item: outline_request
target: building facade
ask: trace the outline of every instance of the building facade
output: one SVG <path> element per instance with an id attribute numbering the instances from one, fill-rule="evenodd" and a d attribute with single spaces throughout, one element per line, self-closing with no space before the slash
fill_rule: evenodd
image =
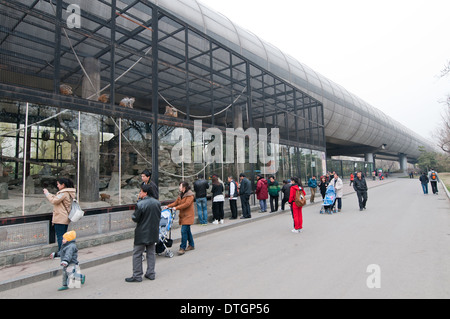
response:
<path id="1" fill-rule="evenodd" d="M 135 202 L 142 170 L 151 169 L 152 178 L 159 186 L 162 200 L 173 200 L 178 194 L 178 183 L 182 180 L 193 181 L 198 174 L 207 177 L 217 173 L 222 179 L 244 173 L 252 179 L 260 172 L 275 176 L 279 181 L 298 175 L 305 181 L 309 175 L 322 175 L 326 169 L 325 113 L 322 101 L 280 74 L 271 58 L 265 62 L 259 57 L 236 47 L 229 39 L 218 39 L 207 30 L 173 12 L 171 8 L 176 1 L 165 2 L 100 0 L 56 1 L 0 1 L 0 146 L 0 184 L 7 185 L 7 200 L 23 198 L 22 214 L 33 214 L 34 200 L 38 201 L 44 187 L 55 191 L 56 177 L 71 177 L 77 186 L 79 199 L 85 203 L 106 200 L 110 206 Z M 251 161 L 252 143 L 250 136 L 253 131 L 259 133 L 257 143 L 259 159 L 263 153 L 273 158 L 269 161 Z M 231 130 L 244 132 L 244 144 L 237 143 L 227 150 L 227 133 Z M 192 160 L 174 161 L 174 156 L 181 156 Z M 194 2 L 180 1 L 181 8 Z M 245 154 L 245 161 L 238 160 L 238 154 Z M 209 162 L 208 153 L 217 160 Z"/>

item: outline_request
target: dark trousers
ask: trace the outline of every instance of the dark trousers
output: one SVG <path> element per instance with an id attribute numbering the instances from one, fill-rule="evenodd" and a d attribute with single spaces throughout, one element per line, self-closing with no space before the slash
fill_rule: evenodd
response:
<path id="1" fill-rule="evenodd" d="M 341 210 L 342 208 L 342 198 L 336 198 L 334 203 L 333 204 L 332 208 L 333 210 L 336 205 L 336 201 L 338 204 L 338 210 Z"/>
<path id="2" fill-rule="evenodd" d="M 366 207 L 366 204 L 368 199 L 368 195 L 367 191 L 357 191 L 357 193 L 359 204 L 360 209 L 362 209 Z"/>
<path id="3" fill-rule="evenodd" d="M 195 245 L 193 237 L 191 230 L 191 226 L 189 225 L 182 225 L 181 230 L 181 240 L 180 249 L 185 250 L 187 247 L 188 242 L 191 247 L 195 247 Z"/>
<path id="4" fill-rule="evenodd" d="M 251 216 L 250 207 L 249 201 L 250 195 L 241 195 L 240 198 L 241 199 L 242 213 L 243 217 L 248 218 L 252 217 Z"/>
<path id="5" fill-rule="evenodd" d="M 223 210 L 224 202 L 222 201 L 220 202 L 213 202 L 212 208 L 213 212 L 213 215 L 214 219 L 219 221 L 223 219 L 224 219 L 224 208 Z"/>
<path id="6" fill-rule="evenodd" d="M 230 208 L 232 216 L 231 218 L 236 219 L 238 215 L 237 208 L 237 200 L 231 200 L 229 201 L 230 203 Z"/>
<path id="7" fill-rule="evenodd" d="M 437 182 L 435 181 L 431 181 L 431 185 L 433 193 L 434 194 L 438 193 L 438 191 Z"/>
<path id="8" fill-rule="evenodd" d="M 56 255 L 56 257 L 59 257 L 59 252 L 61 249 L 62 244 L 63 236 L 67 231 L 68 229 L 68 225 L 58 224 L 54 224 L 54 227 L 56 235 L 58 247 L 58 251 Z"/>
<path id="9" fill-rule="evenodd" d="M 289 198 L 286 196 L 284 197 L 283 198 L 281 202 L 281 209 L 284 210 L 285 210 L 285 205 L 288 201 Z"/>
<path id="10" fill-rule="evenodd" d="M 280 196 L 274 196 L 270 195 L 270 202 L 271 212 L 275 212 L 278 211 L 279 197 Z"/>

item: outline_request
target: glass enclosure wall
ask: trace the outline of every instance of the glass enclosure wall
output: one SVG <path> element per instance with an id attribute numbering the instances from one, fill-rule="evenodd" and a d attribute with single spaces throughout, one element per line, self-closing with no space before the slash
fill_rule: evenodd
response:
<path id="1" fill-rule="evenodd" d="M 51 212 L 52 208 L 43 196 L 43 188 L 47 188 L 53 194 L 57 193 L 56 180 L 62 176 L 72 179 L 78 191 L 78 199 L 83 189 L 83 183 L 92 182 L 89 175 L 84 177 L 82 159 L 88 156 L 84 153 L 96 153 L 98 168 L 98 174 L 94 181 L 98 184 L 99 197 L 86 207 L 112 206 L 135 203 L 141 182 L 140 174 L 143 170 L 152 168 L 152 130 L 153 122 L 126 119 L 16 101 L 0 100 L 0 133 L 2 182 L 7 184 L 4 213 L 11 215 L 23 213 L 27 215 Z M 261 173 L 262 163 L 251 164 L 247 162 L 242 164 L 221 162 L 207 163 L 204 157 L 200 163 L 183 162 L 178 164 L 173 161 L 173 150 L 180 141 L 174 133 L 177 127 L 168 125 L 158 125 L 159 150 L 158 165 L 159 177 L 158 181 L 162 201 L 175 199 L 178 193 L 178 183 L 183 180 L 193 182 L 198 175 L 209 179 L 215 173 L 225 181 L 229 175 L 236 179 L 241 172 L 246 173 L 250 177 Z M 265 176 L 273 175 L 280 182 L 300 175 L 304 184 L 310 176 L 324 174 L 324 152 L 286 145 L 278 144 L 277 169 Z M 82 128 L 86 126 L 85 120 L 89 126 L 96 126 L 94 143 Z M 202 149 L 208 146 L 211 141 L 203 139 Z M 194 143 L 190 143 L 189 147 L 194 157 Z M 188 135 L 194 137 L 194 130 L 187 130 Z M 246 148 L 248 151 L 250 141 L 246 139 Z"/>
<path id="2" fill-rule="evenodd" d="M 366 176 L 371 176 L 372 171 L 375 169 L 373 162 L 356 161 L 344 160 L 335 160 L 329 159 L 327 162 L 327 170 L 330 172 L 336 171 L 342 179 L 350 179 L 350 174 L 357 172 L 362 172 Z"/>
<path id="3" fill-rule="evenodd" d="M 43 199 L 42 187 L 56 194 L 56 178 L 69 176 L 75 183 L 81 203 L 90 208 L 131 204 L 136 201 L 141 182 L 140 173 L 149 168 L 160 189 L 160 200 L 174 200 L 178 194 L 178 183 L 182 180 L 193 181 L 199 174 L 209 179 L 215 173 L 225 181 L 229 175 L 236 178 L 242 172 L 254 180 L 255 175 L 264 172 L 266 177 L 273 175 L 280 181 L 299 175 L 304 182 L 311 174 L 320 175 L 325 169 L 325 134 L 322 104 L 283 79 L 266 70 L 240 54 L 149 2 L 97 1 L 78 0 L 73 3 L 81 9 L 70 12 L 68 3 L 61 1 L 11 1 L 0 3 L 0 68 L 0 197 L 6 214 L 35 214 L 51 212 L 51 206 Z M 69 25 L 68 21 L 77 21 L 76 14 L 80 17 L 80 25 Z M 245 134 L 243 145 L 238 143 L 238 134 Z M 229 134 L 233 135 L 233 146 L 229 146 Z"/>

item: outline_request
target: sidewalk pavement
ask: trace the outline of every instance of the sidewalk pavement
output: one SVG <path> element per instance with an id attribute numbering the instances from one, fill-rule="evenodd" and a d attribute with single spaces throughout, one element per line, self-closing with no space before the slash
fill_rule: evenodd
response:
<path id="1" fill-rule="evenodd" d="M 32 260 L 11 266 L 0 268 L 0 292 L 36 282 L 52 278 L 56 276 L 60 276 L 62 267 L 59 265 L 60 259 L 41 258 L 41 259 Z M 133 244 L 134 239 L 128 239 L 108 244 L 80 249 L 78 253 L 78 258 L 82 270 L 123 258 L 127 258 L 132 256 Z M 203 236 L 216 232 L 222 231 L 248 223 L 272 217 L 291 212 L 287 203 L 287 210 L 271 213 L 259 213 L 259 206 L 252 206 L 252 219 L 243 219 L 229 220 L 230 212 L 226 210 L 225 215 L 224 224 L 215 225 L 210 223 L 206 226 L 202 226 L 198 224 L 191 226 L 194 239 Z M 176 227 L 172 232 L 173 246 L 171 250 L 176 254 L 182 236 Z M 367 180 L 368 187 L 371 188 L 394 182 L 396 178 L 391 177 L 390 179 L 383 181 L 375 180 L 377 181 Z M 308 199 L 306 210 L 313 206 L 319 213 L 322 202 L 320 192 L 316 192 L 316 198 L 315 203 L 311 204 Z M 344 181 L 344 196 L 354 194 L 353 187 L 349 186 L 349 181 Z M 228 203 L 225 203 L 225 208 L 228 208 Z M 270 204 L 267 209 L 270 210 Z"/>

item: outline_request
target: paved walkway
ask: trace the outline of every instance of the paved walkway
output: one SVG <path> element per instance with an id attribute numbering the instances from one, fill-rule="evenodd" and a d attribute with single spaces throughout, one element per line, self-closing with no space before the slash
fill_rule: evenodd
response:
<path id="1" fill-rule="evenodd" d="M 0 292 L 6 290 L 47 279 L 60 275 L 61 268 L 59 265 L 59 260 L 42 259 L 23 263 L 13 266 L 0 269 Z M 79 250 L 79 260 L 83 269 L 85 269 L 96 266 L 115 260 L 131 256 L 133 245 L 133 239 L 108 244 Z M 252 219 L 240 220 L 242 219 L 232 220 L 225 219 L 225 223 L 221 225 L 208 224 L 208 226 L 192 225 L 192 232 L 196 238 L 217 232 L 223 231 L 246 223 L 250 223 L 258 221 L 262 219 L 271 218 L 281 214 L 285 214 L 290 212 L 289 210 L 281 211 L 274 213 L 259 213 L 257 207 L 253 207 L 252 215 Z M 367 180 L 369 188 L 380 187 L 387 184 L 395 182 L 396 178 L 392 178 L 385 181 L 377 181 Z M 172 233 L 174 244 L 173 250 L 176 250 L 180 241 L 180 232 L 176 228 Z M 307 208 L 320 210 L 321 200 L 320 193 L 317 201 L 313 204 L 308 203 Z M 354 193 L 353 189 L 345 181 L 344 188 L 344 195 L 350 195 Z M 440 196 L 445 196 L 443 192 Z M 229 206 L 226 203 L 225 207 Z M 355 201 L 357 200 L 355 195 Z"/>

